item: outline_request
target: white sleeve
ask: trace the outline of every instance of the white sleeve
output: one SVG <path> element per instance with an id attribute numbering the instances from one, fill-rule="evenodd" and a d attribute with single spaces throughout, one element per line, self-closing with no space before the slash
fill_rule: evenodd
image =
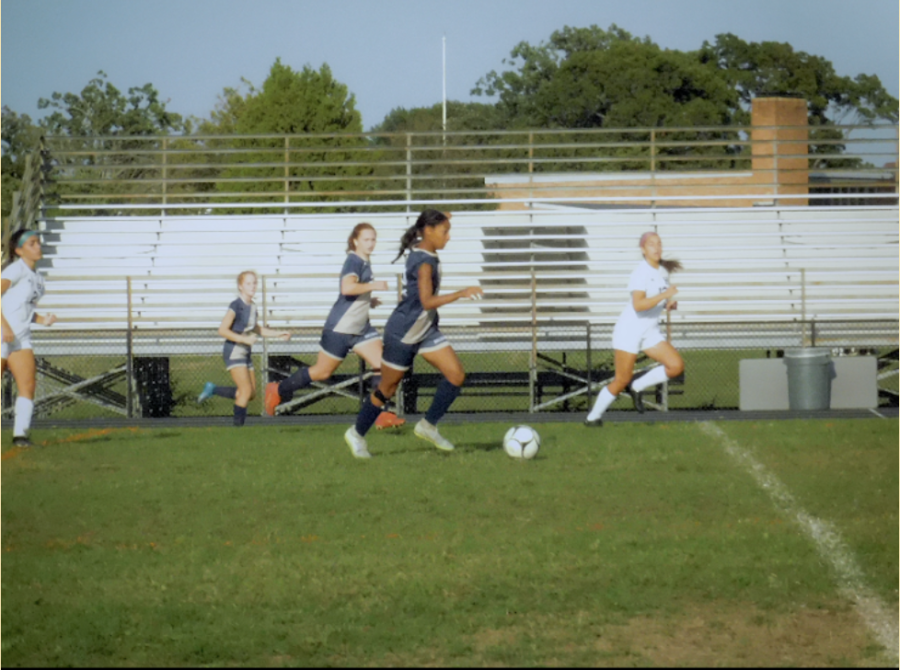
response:
<path id="1" fill-rule="evenodd" d="M 13 286 L 23 279 L 23 264 L 17 261 L 6 267 L 0 274 L 0 278 L 9 280 Z"/>
<path id="2" fill-rule="evenodd" d="M 643 272 L 643 266 L 639 266 L 631 274 L 628 285 L 628 293 L 630 294 L 634 291 L 642 291 L 646 293 L 648 281 L 648 278 L 645 272 Z"/>

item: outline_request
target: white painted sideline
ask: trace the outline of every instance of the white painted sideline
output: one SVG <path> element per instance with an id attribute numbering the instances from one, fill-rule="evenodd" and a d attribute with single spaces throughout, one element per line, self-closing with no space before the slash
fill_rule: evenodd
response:
<path id="1" fill-rule="evenodd" d="M 898 640 L 900 633 L 897 619 L 873 591 L 865 585 L 863 575 L 850 550 L 838 533 L 828 522 L 815 518 L 802 509 L 783 483 L 771 473 L 746 450 L 742 448 L 714 423 L 702 421 L 698 426 L 708 435 L 720 440 L 726 452 L 739 463 L 770 496 L 780 511 L 793 519 L 812 540 L 819 554 L 834 571 L 841 595 L 853 603 L 858 613 L 879 644 L 885 648 L 890 663 L 896 667 L 898 663 Z"/>

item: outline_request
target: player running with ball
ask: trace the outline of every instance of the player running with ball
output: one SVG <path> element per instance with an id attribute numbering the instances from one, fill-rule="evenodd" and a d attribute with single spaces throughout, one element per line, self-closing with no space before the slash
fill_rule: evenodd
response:
<path id="1" fill-rule="evenodd" d="M 382 379 L 377 389 L 365 402 L 354 425 L 345 432 L 345 439 L 355 458 L 370 458 L 365 435 L 379 417 L 383 407 L 394 394 L 404 374 L 411 367 L 416 354 L 420 355 L 445 376 L 438 386 L 432 403 L 425 417 L 416 424 L 414 434 L 445 451 L 452 451 L 455 446 L 438 432 L 436 425 L 459 394 L 465 378 L 463 367 L 451 345 L 438 328 L 438 308 L 462 298 L 479 299 L 483 294 L 482 288 L 475 286 L 438 297 L 441 278 L 438 253 L 450 240 L 450 215 L 429 208 L 421 213 L 415 224 L 404 233 L 396 260 L 409 250 L 405 272 L 405 289 L 401 300 L 387 321 L 384 331 L 384 349 L 382 359 Z"/>

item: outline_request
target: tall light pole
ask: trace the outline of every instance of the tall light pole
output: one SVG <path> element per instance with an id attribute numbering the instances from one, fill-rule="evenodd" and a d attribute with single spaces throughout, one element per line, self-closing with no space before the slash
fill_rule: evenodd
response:
<path id="1" fill-rule="evenodd" d="M 446 144 L 447 114 L 446 87 L 446 36 L 444 35 L 442 39 L 442 71 L 443 75 L 442 106 L 442 140 L 445 147 Z"/>

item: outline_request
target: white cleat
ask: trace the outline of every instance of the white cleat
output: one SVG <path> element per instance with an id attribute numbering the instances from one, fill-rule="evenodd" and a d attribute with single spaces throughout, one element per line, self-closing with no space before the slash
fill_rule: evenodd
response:
<path id="1" fill-rule="evenodd" d="M 344 438 L 350 449 L 353 456 L 359 459 L 369 459 L 372 457 L 367 448 L 367 443 L 364 437 L 356 431 L 355 426 L 351 426 L 345 433 Z"/>
<path id="2" fill-rule="evenodd" d="M 445 438 L 438 432 L 437 428 L 424 419 L 421 419 L 416 425 L 414 431 L 415 435 L 430 442 L 436 447 L 444 451 L 452 451 L 455 449 L 454 445 Z"/>

